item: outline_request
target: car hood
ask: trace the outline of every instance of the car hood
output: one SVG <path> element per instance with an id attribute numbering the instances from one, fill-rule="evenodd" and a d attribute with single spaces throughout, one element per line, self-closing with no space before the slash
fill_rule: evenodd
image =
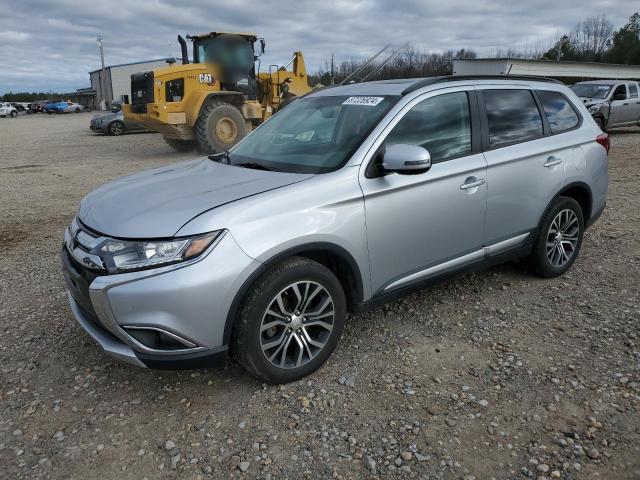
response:
<path id="1" fill-rule="evenodd" d="M 81 202 L 78 217 L 85 225 L 102 234 L 122 238 L 170 238 L 186 223 L 201 213 L 231 202 L 308 179 L 311 175 L 265 171 L 225 165 L 208 159 L 184 162 L 138 173 L 107 183 L 87 195 Z"/>

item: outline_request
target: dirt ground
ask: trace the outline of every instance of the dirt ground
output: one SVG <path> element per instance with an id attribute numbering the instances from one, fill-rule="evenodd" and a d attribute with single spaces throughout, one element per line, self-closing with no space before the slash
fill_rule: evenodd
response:
<path id="1" fill-rule="evenodd" d="M 608 207 L 599 222 L 587 232 L 581 255 L 571 271 L 560 279 L 544 280 L 530 276 L 513 263 L 439 284 L 367 313 L 350 317 L 340 345 L 326 366 L 302 381 L 279 387 L 260 385 L 233 363 L 221 370 L 166 372 L 139 369 L 108 358 L 76 324 L 68 307 L 59 259 L 62 236 L 83 195 L 112 178 L 195 156 L 172 151 L 156 133 L 111 137 L 96 135 L 88 130 L 90 114 L 34 115 L 0 120 L 0 479 L 312 478 L 402 478 L 517 479 L 521 478 L 640 479 L 640 128 L 612 133 L 611 181 Z"/>

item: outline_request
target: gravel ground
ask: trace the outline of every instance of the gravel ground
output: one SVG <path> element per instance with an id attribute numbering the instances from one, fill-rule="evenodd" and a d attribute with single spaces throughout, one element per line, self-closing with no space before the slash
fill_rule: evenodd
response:
<path id="1" fill-rule="evenodd" d="M 452 280 L 350 319 L 341 342 L 328 364 L 303 381 L 279 387 L 261 385 L 232 363 L 223 370 L 164 372 L 138 369 L 108 358 L 75 323 L 67 304 L 58 256 L 62 234 L 84 194 L 111 178 L 191 157 L 171 151 L 157 134 L 130 135 L 118 138 L 95 135 L 88 130 L 90 114 L 34 115 L 0 120 L 0 466 L 0 479 L 272 478 L 418 478 L 503 479 L 508 478 L 623 479 L 640 478 L 640 242 L 640 128 L 612 134 L 610 203 L 601 220 L 587 233 L 580 258 L 568 274 L 552 281 L 533 278 L 513 263 Z"/>

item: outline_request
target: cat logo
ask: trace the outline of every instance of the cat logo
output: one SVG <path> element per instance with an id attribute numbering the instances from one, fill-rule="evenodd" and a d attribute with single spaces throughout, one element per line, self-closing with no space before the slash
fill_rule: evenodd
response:
<path id="1" fill-rule="evenodd" d="M 211 74 L 207 73 L 203 73 L 205 74 L 199 74 L 199 82 L 202 83 L 210 84 L 213 83 L 213 79 Z"/>

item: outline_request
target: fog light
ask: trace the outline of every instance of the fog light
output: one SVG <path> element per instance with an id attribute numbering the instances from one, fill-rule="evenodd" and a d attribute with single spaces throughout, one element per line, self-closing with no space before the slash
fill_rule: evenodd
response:
<path id="1" fill-rule="evenodd" d="M 198 348 L 195 344 L 177 335 L 162 329 L 153 327 L 124 326 L 123 329 L 136 341 L 148 349 L 163 351 L 167 351 L 191 349 Z"/>

